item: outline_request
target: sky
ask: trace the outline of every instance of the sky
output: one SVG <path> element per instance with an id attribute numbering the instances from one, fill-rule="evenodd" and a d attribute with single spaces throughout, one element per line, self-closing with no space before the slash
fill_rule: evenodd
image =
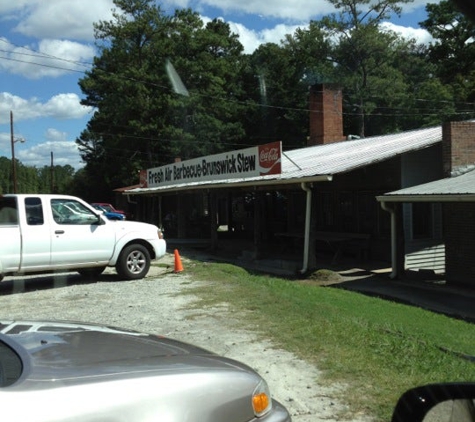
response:
<path id="1" fill-rule="evenodd" d="M 15 158 L 26 165 L 39 167 L 50 166 L 52 156 L 54 165 L 70 165 L 77 170 L 83 166 L 75 141 L 91 118 L 93 110 L 80 104 L 82 95 L 78 82 L 91 63 L 96 52 L 94 41 L 93 22 L 112 20 L 113 0 L 0 0 L 0 155 L 12 159 L 11 139 L 13 134 Z M 273 42 L 277 43 L 298 27 L 307 27 L 310 19 L 319 19 L 326 14 L 334 12 L 330 3 L 323 0 L 194 0 L 167 0 L 159 2 L 163 10 L 172 13 L 175 9 L 189 7 L 200 14 L 205 21 L 219 17 L 229 24 L 232 31 L 238 34 L 246 53 L 251 53 L 262 43 Z M 392 18 L 385 25 L 407 37 L 415 38 L 422 43 L 430 42 L 430 35 L 418 25 L 426 18 L 425 7 L 427 0 L 415 0 L 404 6 L 402 16 Z M 429 0 L 435 4 L 441 0 Z"/>

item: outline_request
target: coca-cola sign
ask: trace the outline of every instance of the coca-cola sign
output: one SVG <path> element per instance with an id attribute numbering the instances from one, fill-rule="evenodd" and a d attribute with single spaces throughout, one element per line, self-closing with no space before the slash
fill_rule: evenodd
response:
<path id="1" fill-rule="evenodd" d="M 259 159 L 260 175 L 279 174 L 281 173 L 281 142 L 276 142 L 272 143 L 259 146 Z"/>

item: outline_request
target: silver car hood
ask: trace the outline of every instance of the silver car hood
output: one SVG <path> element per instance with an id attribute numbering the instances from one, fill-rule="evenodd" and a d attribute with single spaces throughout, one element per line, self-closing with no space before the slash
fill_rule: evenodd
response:
<path id="1" fill-rule="evenodd" d="M 219 371 L 243 371 L 250 376 L 254 371 L 245 365 L 212 353 L 204 349 L 168 338 L 117 329 L 109 327 L 75 323 L 66 323 L 29 321 L 13 322 L 0 324 L 2 335 L 6 335 L 8 344 L 23 358 L 23 372 L 19 381 L 9 388 L 52 388 L 58 384 L 69 385 L 106 380 L 174 374 L 173 375 Z"/>

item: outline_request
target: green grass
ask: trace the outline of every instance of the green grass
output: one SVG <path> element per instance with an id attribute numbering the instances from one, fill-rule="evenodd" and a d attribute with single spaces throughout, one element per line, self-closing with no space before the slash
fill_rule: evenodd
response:
<path id="1" fill-rule="evenodd" d="M 323 372 L 326 383 L 343 382 L 348 386 L 342 397 L 354 413 L 363 412 L 373 416 L 378 420 L 390 420 L 391 412 L 399 396 L 408 388 L 432 382 L 457 381 L 475 381 L 475 362 L 465 359 L 461 355 L 475 356 L 475 325 L 420 309 L 335 288 L 322 287 L 297 281 L 253 274 L 239 267 L 227 264 L 195 262 L 186 269 L 197 279 L 207 280 L 211 284 L 193 290 L 201 299 L 197 306 L 228 301 L 235 309 L 244 311 L 245 320 L 240 319 L 241 324 L 260 331 L 277 345 L 318 366 Z"/>

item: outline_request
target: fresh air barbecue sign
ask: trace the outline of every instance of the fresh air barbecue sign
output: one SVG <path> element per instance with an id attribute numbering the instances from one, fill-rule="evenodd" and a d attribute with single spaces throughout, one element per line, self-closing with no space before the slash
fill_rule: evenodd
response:
<path id="1" fill-rule="evenodd" d="M 228 152 L 184 161 L 180 161 L 167 165 L 146 170 L 146 174 L 141 175 L 141 187 L 146 188 L 174 185 L 183 183 L 252 177 L 269 175 L 281 173 L 281 141 L 234 151 Z"/>

